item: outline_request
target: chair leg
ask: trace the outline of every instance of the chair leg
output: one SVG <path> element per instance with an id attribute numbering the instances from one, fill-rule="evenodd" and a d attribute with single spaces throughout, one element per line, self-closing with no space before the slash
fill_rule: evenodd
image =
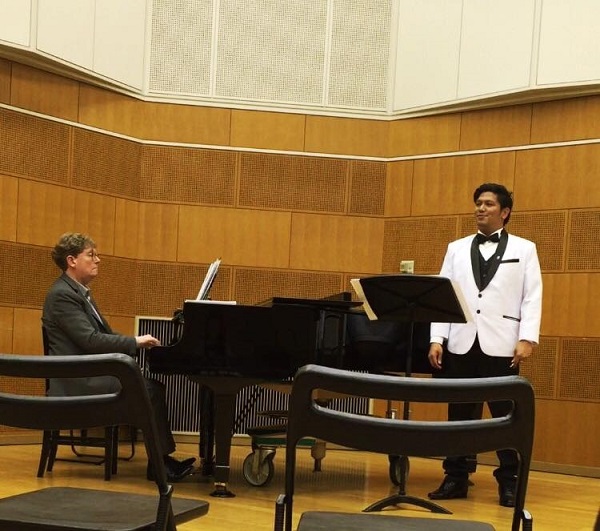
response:
<path id="1" fill-rule="evenodd" d="M 56 439 L 59 435 L 59 431 L 54 430 L 50 432 L 50 437 L 49 450 L 48 461 L 46 471 L 51 472 L 56 459 L 57 450 L 58 446 Z"/>
<path id="2" fill-rule="evenodd" d="M 43 477 L 47 466 L 49 462 L 52 440 L 52 435 L 50 430 L 44 430 L 43 434 L 41 451 L 39 464 L 38 467 L 37 477 L 39 478 Z"/>
<path id="3" fill-rule="evenodd" d="M 105 481 L 110 481 L 113 469 L 114 447 L 115 434 L 114 430 L 114 426 L 110 426 L 105 428 L 105 446 L 104 469 L 104 477 Z"/>
<path id="4" fill-rule="evenodd" d="M 114 426 L 112 429 L 112 437 L 110 441 L 112 445 L 111 468 L 112 474 L 116 474 L 117 472 L 118 455 L 119 443 L 119 436 L 120 432 L 119 430 L 119 426 Z"/>

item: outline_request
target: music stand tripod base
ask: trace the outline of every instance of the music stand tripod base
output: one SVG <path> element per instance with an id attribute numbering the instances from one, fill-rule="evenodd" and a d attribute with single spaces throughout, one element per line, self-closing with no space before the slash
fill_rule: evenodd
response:
<path id="1" fill-rule="evenodd" d="M 414 322 L 437 322 L 464 323 L 468 321 L 470 314 L 458 286 L 454 285 L 448 278 L 437 276 L 403 275 L 380 275 L 351 280 L 351 284 L 364 302 L 365 310 L 370 319 L 393 321 L 404 321 L 409 323 L 409 329 L 405 375 L 409 378 L 412 374 L 412 359 Z M 410 503 L 430 510 L 435 513 L 452 514 L 449 510 L 428 500 L 406 495 L 405 490 L 408 467 L 408 456 L 400 456 L 401 472 L 398 493 L 374 503 L 367 507 L 364 512 L 380 511 L 386 507 L 403 503 Z M 403 419 L 409 420 L 409 404 L 405 401 Z"/>

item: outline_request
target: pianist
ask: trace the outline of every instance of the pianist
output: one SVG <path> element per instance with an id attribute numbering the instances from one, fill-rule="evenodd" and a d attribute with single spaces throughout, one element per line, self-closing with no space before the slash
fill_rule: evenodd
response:
<path id="1" fill-rule="evenodd" d="M 89 236 L 78 233 L 67 233 L 62 236 L 52 251 L 53 260 L 63 273 L 52 285 L 45 299 L 42 318 L 42 324 L 47 340 L 47 355 L 76 355 L 110 353 L 122 353 L 134 355 L 137 348 L 151 348 L 161 343 L 151 335 L 127 336 L 114 333 L 99 311 L 90 294 L 88 284 L 97 276 L 100 259 L 94 242 Z M 169 455 L 175 451 L 175 444 L 170 428 L 165 400 L 165 390 L 163 384 L 155 380 L 145 380 L 153 407 L 169 481 L 175 482 L 192 473 L 194 458 L 179 461 Z M 55 396 L 74 394 L 90 394 L 114 391 L 118 383 L 113 377 L 97 377 L 86 379 L 51 379 L 48 393 Z M 148 479 L 153 480 L 153 470 L 148 466 L 147 473 Z"/>

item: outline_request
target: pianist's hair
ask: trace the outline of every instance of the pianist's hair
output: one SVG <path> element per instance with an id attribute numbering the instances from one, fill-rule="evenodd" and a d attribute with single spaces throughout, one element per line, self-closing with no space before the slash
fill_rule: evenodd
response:
<path id="1" fill-rule="evenodd" d="M 80 233 L 66 233 L 62 235 L 52 251 L 52 258 L 56 265 L 63 271 L 67 271 L 67 256 L 76 256 L 88 248 L 95 248 L 96 244 L 88 235 Z"/>
<path id="2" fill-rule="evenodd" d="M 490 192 L 495 194 L 500 205 L 501 209 L 508 208 L 510 209 L 508 215 L 503 222 L 505 226 L 509 221 L 513 206 L 513 194 L 503 185 L 495 183 L 485 183 L 481 185 L 474 191 L 473 198 L 475 204 L 480 195 L 485 192 Z"/>

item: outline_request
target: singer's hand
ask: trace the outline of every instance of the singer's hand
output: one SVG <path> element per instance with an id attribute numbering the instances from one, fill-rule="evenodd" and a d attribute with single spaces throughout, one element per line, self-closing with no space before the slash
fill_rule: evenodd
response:
<path id="1" fill-rule="evenodd" d="M 430 350 L 429 348 L 428 358 L 431 366 L 436 369 L 441 369 L 442 367 L 443 348 L 441 344 L 435 342 L 430 344 Z"/>
<path id="2" fill-rule="evenodd" d="M 533 345 L 530 341 L 524 340 L 520 340 L 517 344 L 514 351 L 514 356 L 509 367 L 514 368 L 518 366 L 522 360 L 528 357 L 532 354 L 533 350 Z"/>

